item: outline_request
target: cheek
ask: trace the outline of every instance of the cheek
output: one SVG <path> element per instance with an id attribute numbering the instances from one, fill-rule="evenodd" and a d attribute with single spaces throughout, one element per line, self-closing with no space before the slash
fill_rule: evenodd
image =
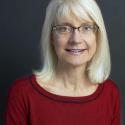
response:
<path id="1" fill-rule="evenodd" d="M 86 40 L 89 48 L 89 52 L 90 50 L 92 54 L 94 54 L 96 50 L 97 46 L 96 37 L 94 36 L 92 37 L 91 37 L 87 39 Z"/>
<path id="2" fill-rule="evenodd" d="M 61 37 L 57 35 L 53 35 L 52 38 L 52 43 L 55 48 L 61 48 L 65 47 L 65 46 L 67 42 L 68 41 L 64 38 L 66 37 Z"/>
<path id="3" fill-rule="evenodd" d="M 65 47 L 65 43 L 66 43 L 64 38 L 61 38 L 55 35 L 56 36 L 53 36 L 52 40 L 52 44 L 54 48 L 57 55 L 60 55 L 61 54 Z"/>
<path id="4" fill-rule="evenodd" d="M 91 49 L 93 56 L 95 53 L 97 48 L 97 44 L 96 39 L 94 40 L 93 41 L 91 45 Z"/>
<path id="5" fill-rule="evenodd" d="M 96 40 L 93 40 L 91 44 L 90 45 L 93 50 L 96 50 L 96 43 L 97 45 Z"/>

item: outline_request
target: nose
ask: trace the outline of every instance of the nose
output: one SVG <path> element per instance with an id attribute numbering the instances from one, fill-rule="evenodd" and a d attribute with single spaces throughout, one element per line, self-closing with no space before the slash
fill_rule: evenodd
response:
<path id="1" fill-rule="evenodd" d="M 71 43 L 73 43 L 80 44 L 82 40 L 81 39 L 81 35 L 78 29 L 74 29 L 74 30 L 71 35 L 69 41 Z"/>

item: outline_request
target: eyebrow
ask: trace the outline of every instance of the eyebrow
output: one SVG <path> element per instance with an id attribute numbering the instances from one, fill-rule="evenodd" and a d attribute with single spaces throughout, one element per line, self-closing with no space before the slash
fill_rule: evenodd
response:
<path id="1" fill-rule="evenodd" d="M 64 22 L 57 25 L 64 25 L 73 26 L 73 24 L 66 22 Z"/>
<path id="2" fill-rule="evenodd" d="M 61 23 L 56 25 L 63 25 L 74 26 L 73 24 L 66 22 Z M 85 22 L 80 25 L 81 26 L 85 24 L 94 24 L 94 22 Z"/>

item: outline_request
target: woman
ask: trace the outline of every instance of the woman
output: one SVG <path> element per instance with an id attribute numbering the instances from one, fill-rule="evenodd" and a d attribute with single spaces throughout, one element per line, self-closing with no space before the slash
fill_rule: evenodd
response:
<path id="1" fill-rule="evenodd" d="M 43 27 L 41 40 L 43 49 L 43 59 L 44 61 L 42 70 L 36 72 L 36 70 L 33 75 L 16 80 L 10 89 L 9 94 L 5 119 L 5 124 L 8 125 L 120 125 L 120 94 L 118 88 L 113 81 L 108 79 L 110 72 L 110 56 L 108 42 L 105 28 L 101 12 L 97 4 L 94 0 L 52 0 L 47 7 L 45 21 Z"/>

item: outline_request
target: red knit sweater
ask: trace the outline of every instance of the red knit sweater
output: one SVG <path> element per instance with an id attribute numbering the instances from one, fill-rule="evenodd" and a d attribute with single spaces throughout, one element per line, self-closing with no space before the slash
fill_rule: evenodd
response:
<path id="1" fill-rule="evenodd" d="M 88 96 L 74 97 L 57 95 L 49 92 L 40 86 L 39 85 L 36 81 L 35 75 L 31 75 L 31 76 L 20 78 L 22 79 L 15 80 L 14 84 L 11 87 L 9 93 L 7 106 L 5 116 L 5 125 L 120 125 L 120 96 L 118 87 L 111 80 L 107 80 L 103 83 L 99 85 L 96 91 L 92 94 Z"/>

